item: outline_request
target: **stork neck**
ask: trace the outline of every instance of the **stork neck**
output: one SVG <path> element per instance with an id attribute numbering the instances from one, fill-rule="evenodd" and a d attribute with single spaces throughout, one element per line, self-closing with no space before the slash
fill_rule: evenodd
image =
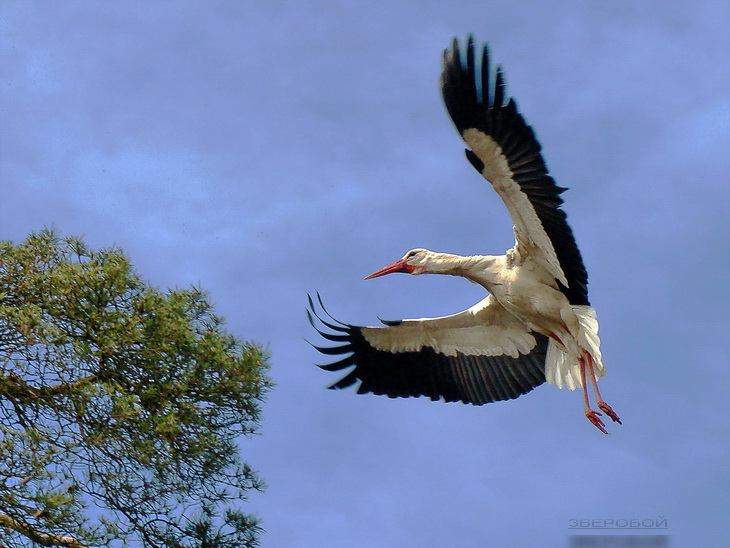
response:
<path id="1" fill-rule="evenodd" d="M 474 281 L 484 278 L 486 272 L 491 271 L 501 257 L 493 256 L 462 256 L 444 253 L 440 253 L 436 258 L 429 266 L 428 271 L 432 273 L 452 275 L 465 277 Z"/>

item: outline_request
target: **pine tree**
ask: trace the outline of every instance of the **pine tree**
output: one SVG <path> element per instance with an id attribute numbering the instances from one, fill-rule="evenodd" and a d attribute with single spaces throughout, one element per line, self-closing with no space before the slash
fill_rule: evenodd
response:
<path id="1" fill-rule="evenodd" d="M 253 469 L 240 459 L 238 444 L 257 430 L 264 395 L 270 387 L 266 354 L 255 344 L 240 341 L 224 330 L 222 319 L 215 315 L 207 295 L 198 289 L 159 291 L 142 281 L 120 249 L 92 251 L 79 238 L 63 238 L 46 229 L 18 245 L 0 241 L 0 546 L 113 546 L 128 543 L 145 546 L 218 548 L 256 546 L 261 529 L 255 517 L 239 509 L 249 490 L 262 490 L 263 484 Z"/>

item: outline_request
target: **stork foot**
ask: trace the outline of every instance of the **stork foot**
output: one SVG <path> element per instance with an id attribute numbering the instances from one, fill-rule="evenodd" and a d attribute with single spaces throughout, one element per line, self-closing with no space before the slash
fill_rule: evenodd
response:
<path id="1" fill-rule="evenodd" d="M 586 416 L 590 422 L 605 434 L 608 434 L 608 432 L 605 428 L 604 422 L 600 419 L 601 413 L 598 412 L 591 409 L 587 409 L 585 413 Z"/>
<path id="2" fill-rule="evenodd" d="M 622 424 L 622 422 L 617 414 L 613 410 L 610 405 L 603 401 L 596 402 L 600 409 L 610 418 L 615 422 Z"/>

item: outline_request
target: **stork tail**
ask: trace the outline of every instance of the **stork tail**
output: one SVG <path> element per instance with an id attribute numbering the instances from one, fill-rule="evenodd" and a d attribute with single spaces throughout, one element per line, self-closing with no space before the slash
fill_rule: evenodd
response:
<path id="1" fill-rule="evenodd" d="M 560 388 L 566 387 L 572 390 L 582 386 L 578 357 L 572 357 L 563 350 L 554 340 L 550 339 L 546 358 L 545 369 L 546 381 Z M 593 362 L 593 367 L 596 378 L 602 377 L 605 373 L 605 366 L 602 360 L 600 349 L 600 340 L 598 334 L 599 327 L 594 307 L 582 305 L 573 305 L 573 309 L 579 321 L 580 326 L 579 343 L 581 347 L 591 355 Z"/>

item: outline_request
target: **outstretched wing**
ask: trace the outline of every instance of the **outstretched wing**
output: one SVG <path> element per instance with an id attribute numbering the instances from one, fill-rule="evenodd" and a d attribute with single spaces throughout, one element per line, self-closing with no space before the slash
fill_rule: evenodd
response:
<path id="1" fill-rule="evenodd" d="M 565 213 L 560 207 L 563 201 L 559 195 L 567 189 L 557 186 L 549 174 L 541 152 L 541 147 L 533 131 L 519 112 L 514 98 L 507 98 L 503 72 L 498 66 L 495 75 L 491 72 L 488 47 L 485 43 L 477 61 L 473 36 L 469 36 L 464 57 L 455 38 L 452 47 L 444 52 L 441 88 L 446 107 L 460 134 L 470 148 L 466 150 L 467 157 L 475 168 L 489 181 L 507 206 L 513 222 L 516 241 L 515 251 L 521 256 L 540 262 L 555 278 L 571 304 L 588 306 L 586 270 Z"/>
<path id="2" fill-rule="evenodd" d="M 334 347 L 314 347 L 325 355 L 345 355 L 340 361 L 319 367 L 328 371 L 340 371 L 353 367 L 344 377 L 328 388 L 335 389 L 346 388 L 360 381 L 357 394 L 370 393 L 392 397 L 427 396 L 433 400 L 460 401 L 477 405 L 516 398 L 545 382 L 544 366 L 548 343 L 547 337 L 530 331 L 489 296 L 472 308 L 455 315 L 437 318 L 387 322 L 385 327 L 359 327 L 342 323 L 329 316 L 336 324 L 321 318 L 310 296 L 309 321 L 326 340 L 342 344 Z M 316 325 L 315 318 L 332 331 L 328 333 Z M 319 306 L 328 315 L 320 299 Z"/>

